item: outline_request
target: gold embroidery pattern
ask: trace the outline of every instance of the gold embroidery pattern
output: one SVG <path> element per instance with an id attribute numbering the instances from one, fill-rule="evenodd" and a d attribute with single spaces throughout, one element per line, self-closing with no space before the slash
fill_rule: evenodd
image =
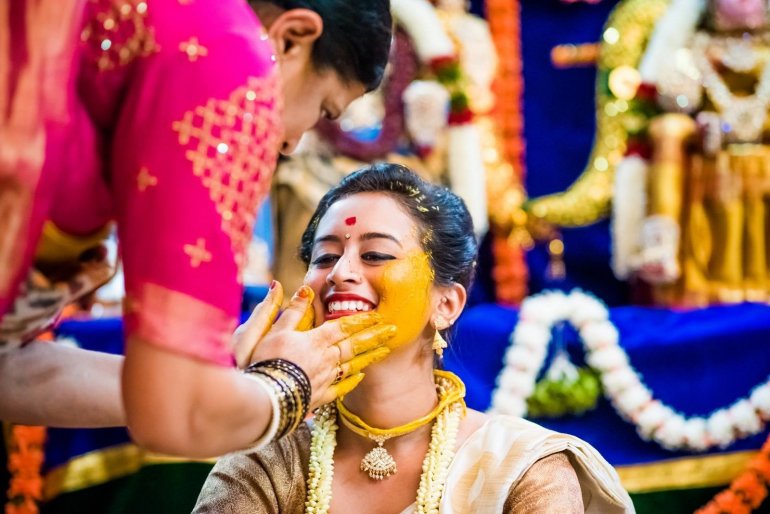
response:
<path id="1" fill-rule="evenodd" d="M 142 192 L 146 191 L 150 187 L 155 186 L 159 183 L 157 177 L 151 175 L 146 167 L 142 167 L 137 177 L 137 186 L 139 191 Z"/>
<path id="2" fill-rule="evenodd" d="M 277 160 L 281 134 L 281 94 L 276 69 L 269 77 L 248 79 L 247 85 L 237 88 L 227 100 L 209 99 L 206 104 L 185 113 L 182 120 L 173 123 L 172 128 L 179 133 L 179 142 L 186 150 L 186 158 L 192 162 L 193 172 L 208 190 L 222 221 L 220 226 L 230 239 L 240 276 L 246 264 L 247 247 L 250 242 L 259 203 L 269 190 L 269 182 Z"/>
<path id="3" fill-rule="evenodd" d="M 190 258 L 192 268 L 198 268 L 202 262 L 210 262 L 212 259 L 212 254 L 205 247 L 205 240 L 202 238 L 198 238 L 195 245 L 188 244 L 184 245 L 184 251 Z"/>
<path id="4" fill-rule="evenodd" d="M 205 57 L 208 53 L 208 49 L 203 46 L 199 44 L 197 37 L 191 37 L 189 41 L 180 43 L 179 50 L 187 54 L 188 58 L 191 62 L 197 61 L 198 57 Z"/>
<path id="5" fill-rule="evenodd" d="M 148 0 L 89 0 L 90 6 L 86 24 L 81 34 L 81 39 L 88 44 L 93 57 L 91 61 L 100 71 L 104 71 L 127 65 L 137 58 L 147 56 L 159 50 L 152 27 L 147 24 Z"/>

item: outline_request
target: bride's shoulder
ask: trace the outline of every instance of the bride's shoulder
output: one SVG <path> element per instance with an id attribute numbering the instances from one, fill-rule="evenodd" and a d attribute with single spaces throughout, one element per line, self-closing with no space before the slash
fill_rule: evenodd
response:
<path id="1" fill-rule="evenodd" d="M 471 409 L 467 409 L 467 414 L 461 423 L 459 429 L 459 437 L 465 439 L 475 434 L 479 436 L 494 434 L 497 438 L 504 434 L 513 437 L 521 435 L 524 432 L 535 435 L 547 436 L 556 433 L 541 426 L 521 418 L 510 416 L 494 414 L 489 414 Z"/>

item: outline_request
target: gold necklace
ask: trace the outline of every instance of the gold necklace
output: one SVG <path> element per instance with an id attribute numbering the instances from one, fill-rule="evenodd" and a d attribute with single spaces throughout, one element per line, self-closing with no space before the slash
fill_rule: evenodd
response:
<path id="1" fill-rule="evenodd" d="M 429 414 L 407 424 L 390 429 L 381 429 L 370 426 L 346 408 L 343 402 L 344 397 L 337 398 L 336 407 L 343 424 L 355 433 L 372 440 L 378 444 L 371 451 L 366 454 L 361 462 L 360 469 L 369 474 L 370 478 L 377 480 L 382 480 L 397 472 L 397 465 L 393 458 L 383 446 L 386 441 L 392 438 L 406 435 L 431 422 L 449 405 L 459 401 L 464 403 L 465 387 L 461 380 L 455 375 L 449 372 L 434 369 L 434 375 L 437 380 L 437 387 L 446 382 L 450 383 L 455 387 L 449 387 L 443 395 L 439 390 L 439 403 Z"/>
<path id="2" fill-rule="evenodd" d="M 415 514 L 426 514 L 438 512 L 450 465 L 454 457 L 454 450 L 459 424 L 465 413 L 465 404 L 461 396 L 457 401 L 448 405 L 435 420 L 432 430 L 430 447 L 425 456 L 415 504 Z M 336 445 L 337 411 L 335 404 L 331 403 L 317 409 L 311 432 L 311 454 L 307 484 L 306 514 L 328 514 L 331 500 L 331 488 L 334 471 L 334 462 L 333 457 Z M 465 386 L 457 376 L 446 372 L 434 371 L 438 391 L 441 398 L 454 390 L 461 389 L 464 397 Z"/>

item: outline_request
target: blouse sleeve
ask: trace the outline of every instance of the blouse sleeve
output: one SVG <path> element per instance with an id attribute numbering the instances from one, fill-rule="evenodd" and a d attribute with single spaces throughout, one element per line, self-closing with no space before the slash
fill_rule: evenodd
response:
<path id="1" fill-rule="evenodd" d="M 219 26 L 221 20 L 212 19 L 203 24 L 159 22 L 153 27 L 159 43 L 156 51 L 136 64 L 126 90 L 114 132 L 109 167 L 118 216 L 119 236 L 126 280 L 125 331 L 155 345 L 224 367 L 234 364 L 229 343 L 240 309 L 242 289 L 241 278 L 258 206 L 268 192 L 282 134 L 279 83 L 270 48 L 259 36 L 257 24 L 251 36 L 237 32 L 207 32 L 204 27 Z"/>
<path id="2" fill-rule="evenodd" d="M 519 482 L 512 488 L 504 505 L 503 514 L 584 514 L 584 509 L 580 484 L 576 473 L 565 453 L 558 453 L 542 458 L 530 467 Z"/>
<path id="3" fill-rule="evenodd" d="M 283 514 L 303 514 L 305 509 L 307 471 L 309 464 L 310 433 L 305 424 L 287 438 L 271 444 L 259 451 L 247 454 L 234 454 L 226 456 L 219 460 L 205 482 L 192 514 L 233 514 L 251 512 Z"/>

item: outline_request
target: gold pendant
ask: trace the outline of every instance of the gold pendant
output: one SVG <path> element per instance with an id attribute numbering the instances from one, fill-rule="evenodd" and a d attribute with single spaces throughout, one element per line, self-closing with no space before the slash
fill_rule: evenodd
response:
<path id="1" fill-rule="evenodd" d="M 383 443 L 389 438 L 381 437 L 375 437 L 371 436 L 379 445 L 372 449 L 364 458 L 361 463 L 360 468 L 362 471 L 367 472 L 372 479 L 381 480 L 397 472 L 396 462 L 383 446 Z"/>

